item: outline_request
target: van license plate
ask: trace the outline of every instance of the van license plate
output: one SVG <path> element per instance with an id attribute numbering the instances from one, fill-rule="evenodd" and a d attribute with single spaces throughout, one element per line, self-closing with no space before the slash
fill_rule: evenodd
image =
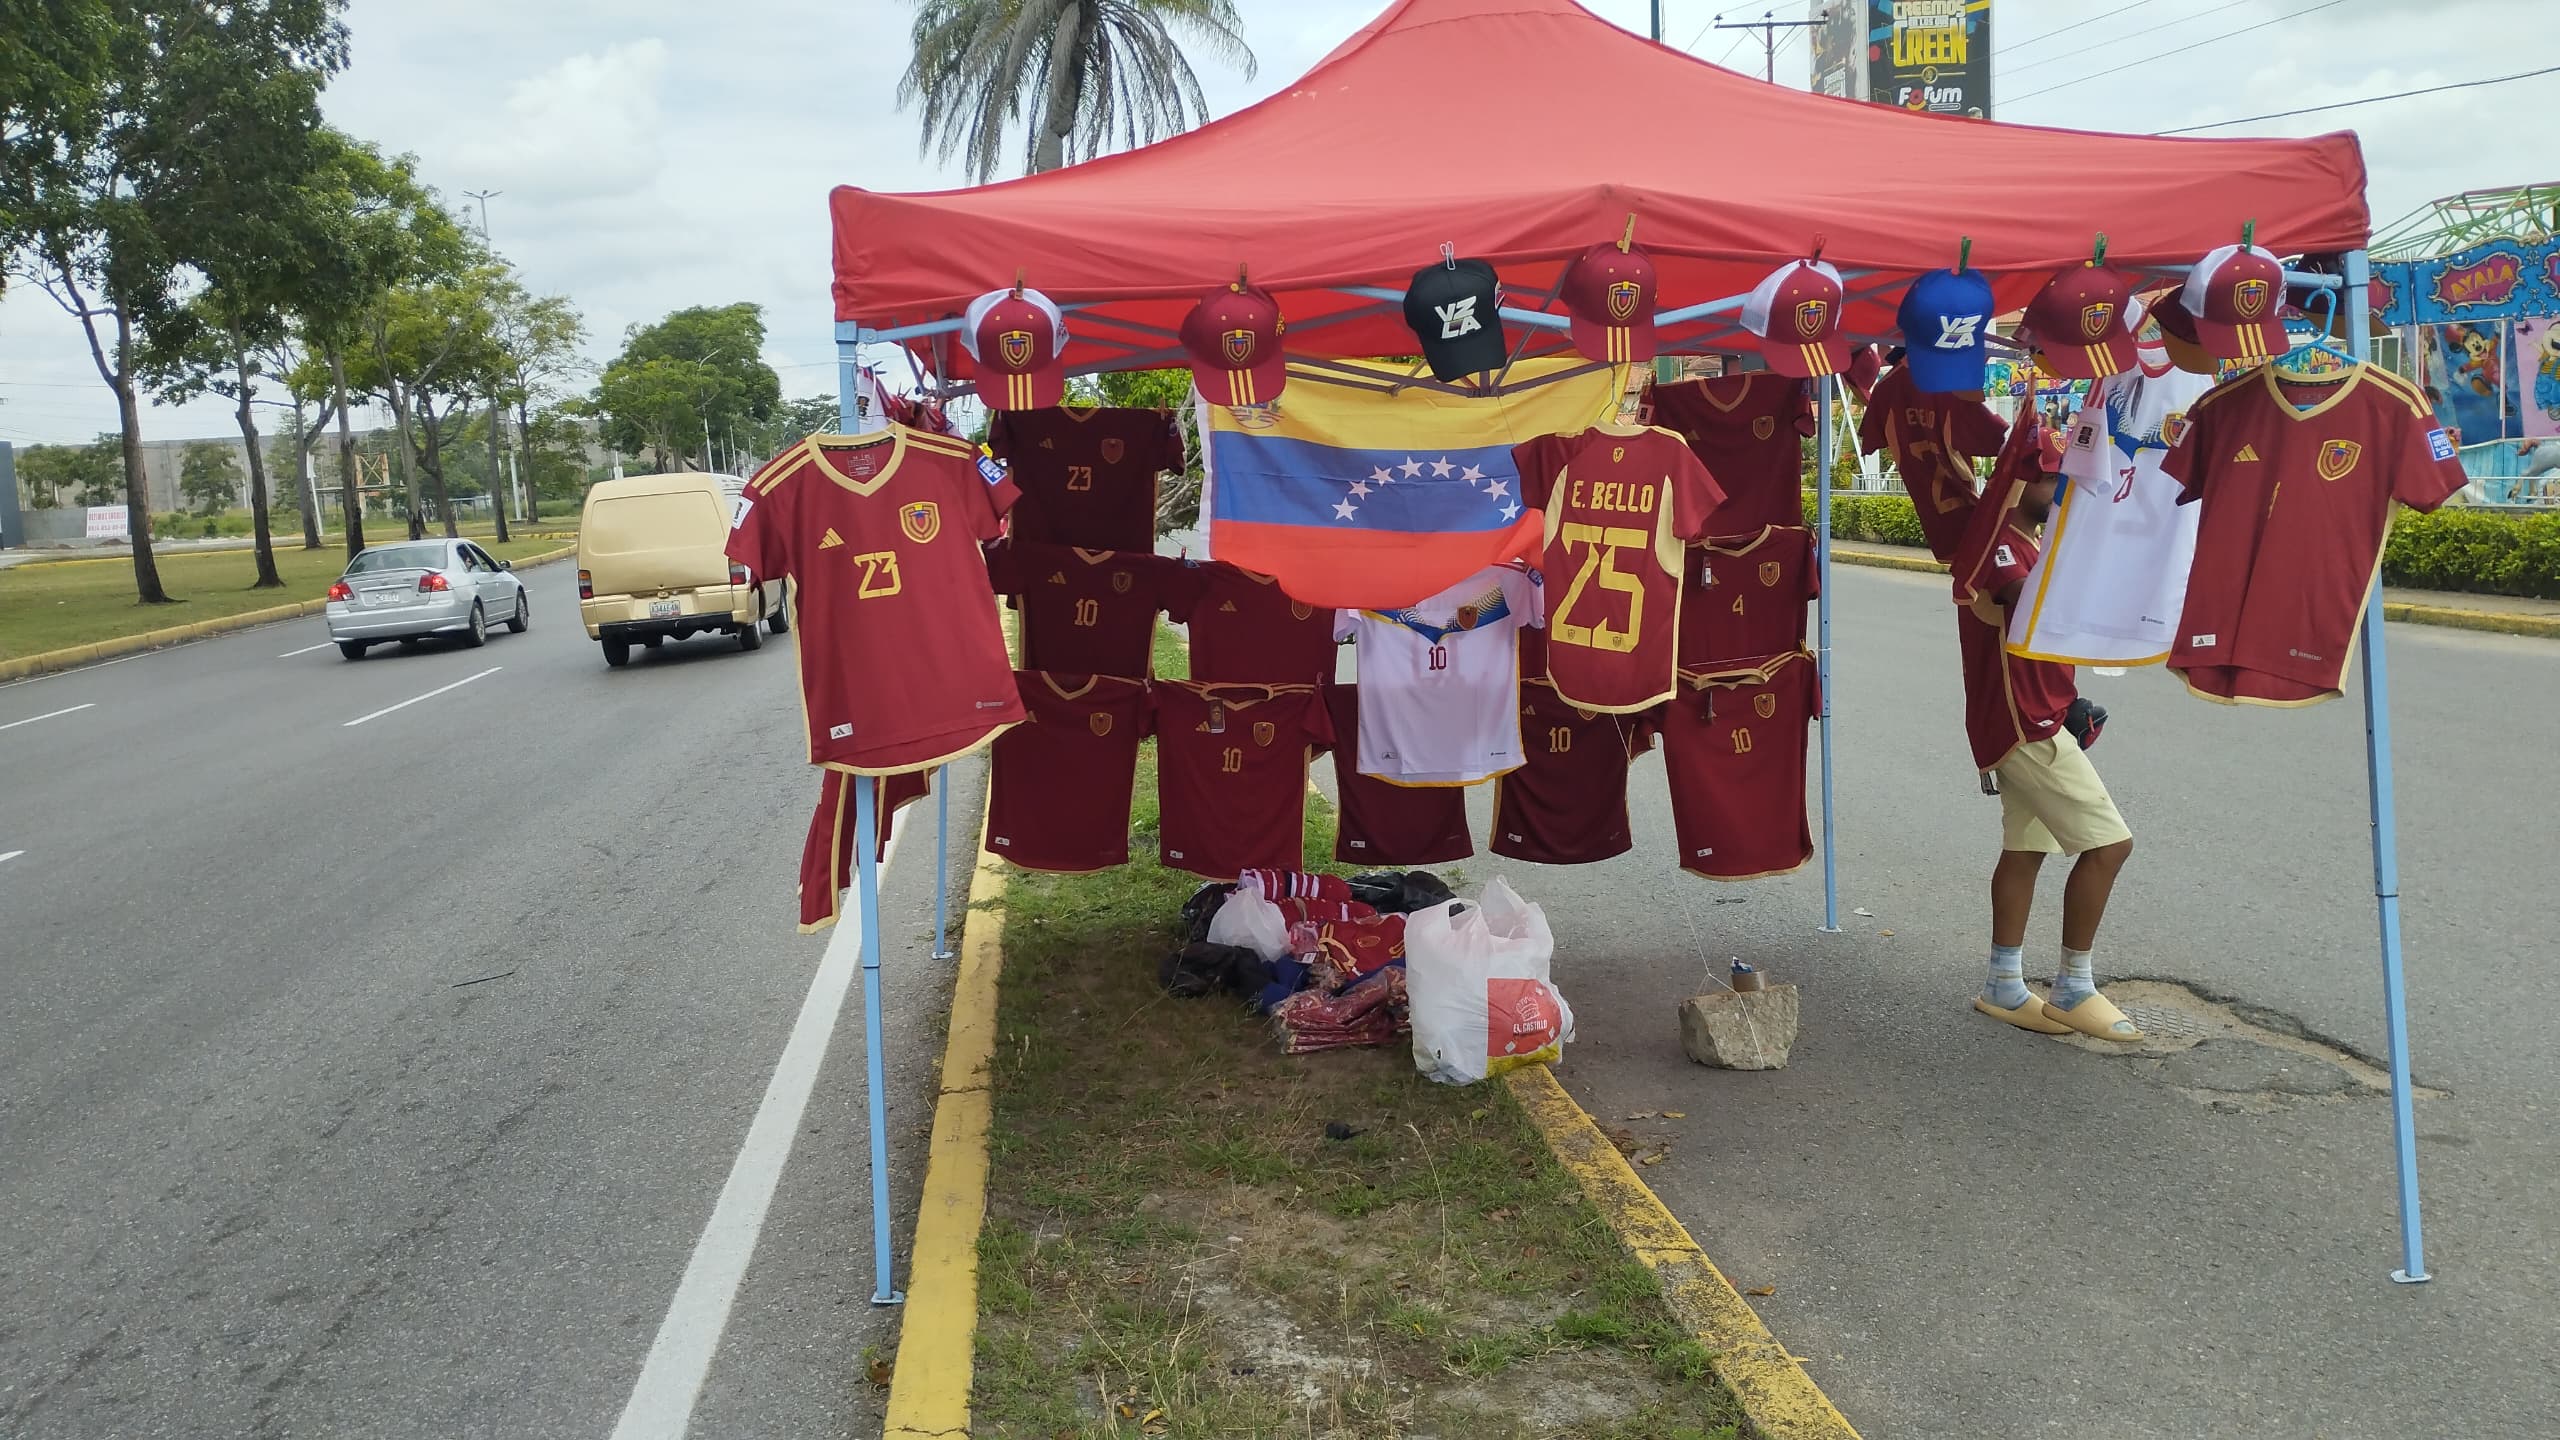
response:
<path id="1" fill-rule="evenodd" d="M 677 618 L 681 612 L 680 600 L 671 598 L 650 601 L 649 615 L 651 619 L 670 619 Z"/>

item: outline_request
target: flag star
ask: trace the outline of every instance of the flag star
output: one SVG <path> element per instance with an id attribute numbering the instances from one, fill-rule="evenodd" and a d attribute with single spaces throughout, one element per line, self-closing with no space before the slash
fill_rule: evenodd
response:
<path id="1" fill-rule="evenodd" d="M 1357 481 L 1350 487 L 1349 494 L 1356 498 L 1368 498 L 1372 493 L 1371 488 L 1366 481 Z"/>
<path id="2" fill-rule="evenodd" d="M 1399 468 L 1407 479 L 1419 476 L 1423 468 L 1423 464 L 1407 456 Z"/>
<path id="3" fill-rule="evenodd" d="M 1505 506 L 1501 513 L 1504 520 L 1509 521 L 1516 519 L 1519 513 L 1519 507 L 1516 503 Z"/>
<path id="4" fill-rule="evenodd" d="M 1444 457 L 1431 463 L 1432 472 L 1435 478 L 1444 478 L 1451 474 L 1456 467 Z"/>
<path id="5" fill-rule="evenodd" d="M 1499 499 L 1508 496 L 1509 492 L 1508 481 L 1500 479 L 1494 479 L 1487 488 L 1488 497 Z"/>
<path id="6" fill-rule="evenodd" d="M 1354 518 L 1355 508 L 1347 501 L 1337 502 L 1333 508 L 1335 516 L 1340 519 L 1348 520 Z"/>
<path id="7" fill-rule="evenodd" d="M 1460 477 L 1472 485 L 1484 480 L 1484 473 L 1480 466 L 1468 465 L 1461 473 Z"/>
<path id="8" fill-rule="evenodd" d="M 1382 465 L 1373 469 L 1370 478 L 1382 484 L 1392 483 L 1393 477 L 1388 467 Z"/>

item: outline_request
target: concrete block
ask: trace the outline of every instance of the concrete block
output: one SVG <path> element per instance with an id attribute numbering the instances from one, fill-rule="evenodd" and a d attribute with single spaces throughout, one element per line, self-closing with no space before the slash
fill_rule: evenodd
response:
<path id="1" fill-rule="evenodd" d="M 1723 991 L 1693 996 L 1679 1005 L 1679 1017 L 1684 1050 L 1695 1062 L 1720 1068 L 1751 1070 L 1782 1068 L 1786 1064 L 1800 1023 L 1797 986 L 1781 984 L 1750 992 Z"/>

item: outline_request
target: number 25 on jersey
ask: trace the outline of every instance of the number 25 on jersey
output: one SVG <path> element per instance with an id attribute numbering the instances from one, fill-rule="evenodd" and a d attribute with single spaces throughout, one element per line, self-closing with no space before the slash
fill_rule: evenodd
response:
<path id="1" fill-rule="evenodd" d="M 1581 551 L 1581 562 L 1548 628 L 1554 642 L 1620 653 L 1632 651 L 1640 644 L 1644 599 L 1640 578 L 1618 568 L 1619 551 L 1642 551 L 1649 541 L 1644 531 L 1569 521 L 1561 527 L 1562 546 L 1568 558 Z M 1628 598 L 1624 629 L 1613 628 L 1605 615 L 1591 617 L 1607 604 L 1601 595 L 1588 593 L 1596 576 L 1600 592 L 1622 593 Z"/>

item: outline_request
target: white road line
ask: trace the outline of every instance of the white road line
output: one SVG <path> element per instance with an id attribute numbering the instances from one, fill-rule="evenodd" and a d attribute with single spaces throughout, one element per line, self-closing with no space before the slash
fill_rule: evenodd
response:
<path id="1" fill-rule="evenodd" d="M 503 666 L 493 666 L 473 675 L 344 723 L 343 728 L 352 728 L 463 686 L 501 670 Z"/>
<path id="2" fill-rule="evenodd" d="M 90 702 L 0 725 L 0 731 L 16 728 L 43 720 L 79 712 L 94 707 L 96 702 Z"/>
<path id="3" fill-rule="evenodd" d="M 330 648 L 337 642 L 328 641 L 280 654 L 276 658 L 291 658 L 318 650 Z"/>
<path id="4" fill-rule="evenodd" d="M 611 1440 L 683 1440 L 743 1276 L 753 1256 L 769 1204 L 779 1182 L 860 958 L 861 915 L 858 888 L 847 899 L 792 1031 L 730 1173 L 704 1227 Z M 904 828 L 893 819 L 888 849 L 877 869 L 885 877 Z"/>
<path id="5" fill-rule="evenodd" d="M 4 852 L 0 852 L 0 864 L 19 857 L 26 853 L 23 849 Z"/>

